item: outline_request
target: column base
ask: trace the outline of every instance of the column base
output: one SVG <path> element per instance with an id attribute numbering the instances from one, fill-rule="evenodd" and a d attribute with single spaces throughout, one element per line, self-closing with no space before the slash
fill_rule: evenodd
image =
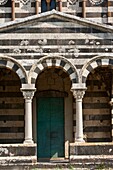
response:
<path id="1" fill-rule="evenodd" d="M 34 142 L 34 141 L 30 139 L 27 139 L 22 143 L 27 144 L 33 144 Z"/>
<path id="2" fill-rule="evenodd" d="M 82 138 L 77 138 L 79 139 L 75 139 L 75 144 L 76 142 L 81 143 L 85 143 L 85 140 Z"/>

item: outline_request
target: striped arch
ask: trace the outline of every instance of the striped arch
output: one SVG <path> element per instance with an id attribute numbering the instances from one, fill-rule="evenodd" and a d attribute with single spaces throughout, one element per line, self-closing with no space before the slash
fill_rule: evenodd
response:
<path id="1" fill-rule="evenodd" d="M 81 74 L 80 78 L 81 76 L 81 81 L 82 83 L 86 83 L 86 80 L 90 72 L 94 69 L 99 66 L 109 66 L 109 65 L 113 66 L 113 57 L 108 57 L 110 58 L 106 57 L 108 58 L 104 57 L 95 57 L 92 59 L 87 63 L 83 66 L 82 70 L 80 76 Z"/>
<path id="2" fill-rule="evenodd" d="M 22 84 L 26 84 L 28 82 L 26 72 L 24 68 L 14 59 L 10 57 L 4 56 L 1 57 L 0 55 L 0 67 L 4 67 L 9 69 L 13 71 L 19 76 L 21 83 Z"/>
<path id="3" fill-rule="evenodd" d="M 40 60 L 34 65 L 32 67 L 30 71 L 29 76 L 31 82 L 29 83 L 34 84 L 35 84 L 36 80 L 38 76 L 45 68 L 50 67 L 60 67 L 66 72 L 67 72 L 72 82 L 72 85 L 78 82 L 78 75 L 75 67 L 66 59 L 62 57 L 45 57 Z"/>

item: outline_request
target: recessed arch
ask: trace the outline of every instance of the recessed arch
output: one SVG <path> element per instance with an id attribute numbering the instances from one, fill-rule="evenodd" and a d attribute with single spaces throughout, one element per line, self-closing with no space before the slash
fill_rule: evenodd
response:
<path id="1" fill-rule="evenodd" d="M 10 69 L 16 73 L 19 77 L 21 82 L 21 84 L 26 84 L 28 81 L 26 72 L 24 68 L 14 59 L 8 56 L 0 56 L 0 67 L 4 67 Z"/>
<path id="2" fill-rule="evenodd" d="M 76 83 L 78 82 L 78 74 L 76 69 L 75 66 L 73 66 L 71 62 L 70 62 L 66 59 L 63 57 L 43 57 L 43 58 L 38 61 L 38 62 L 33 65 L 29 73 L 29 80 L 30 82 L 28 83 L 35 84 L 36 82 L 36 80 L 38 76 L 45 68 L 50 67 L 59 67 L 63 69 L 66 73 L 68 73 L 69 76 L 72 83 L 72 86 Z"/>
<path id="3" fill-rule="evenodd" d="M 86 80 L 90 72 L 99 66 L 113 66 L 113 57 L 107 57 L 107 58 L 104 56 L 97 56 L 93 58 L 86 63 L 83 67 L 80 73 L 80 82 L 85 83 L 86 83 Z"/>

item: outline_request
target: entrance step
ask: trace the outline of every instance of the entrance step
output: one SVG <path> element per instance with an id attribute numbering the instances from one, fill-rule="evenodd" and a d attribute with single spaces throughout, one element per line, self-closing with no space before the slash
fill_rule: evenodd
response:
<path id="1" fill-rule="evenodd" d="M 10 157 L 1 157 L 0 160 L 0 170 L 35 170 L 39 169 L 43 170 L 48 169 L 54 169 L 52 170 L 58 169 L 56 170 L 62 169 L 62 170 L 66 169 L 70 170 L 69 169 L 77 170 L 77 168 L 80 168 L 80 170 L 83 168 L 89 168 L 93 170 L 95 169 L 104 168 L 106 169 L 106 167 L 108 168 L 113 167 L 113 156 L 111 155 L 101 155 L 103 156 L 97 155 L 91 155 L 89 156 L 86 155 L 82 156 L 76 156 L 70 157 L 70 161 L 68 160 L 63 161 L 65 162 L 37 162 L 36 160 L 36 156 L 32 156 Z"/>
<path id="2" fill-rule="evenodd" d="M 31 165 L 36 163 L 37 161 L 37 160 L 36 156 L 14 156 L 10 157 L 0 157 L 0 166 L 6 166 L 11 165 L 9 166 L 14 165 Z"/>
<path id="3" fill-rule="evenodd" d="M 0 144 L 0 157 L 4 157 L 19 156 L 35 156 L 36 154 L 36 144 Z"/>
<path id="4" fill-rule="evenodd" d="M 100 143 L 70 143 L 70 155 L 113 155 L 113 143 L 111 142 L 107 143 L 103 143 L 99 142 Z"/>

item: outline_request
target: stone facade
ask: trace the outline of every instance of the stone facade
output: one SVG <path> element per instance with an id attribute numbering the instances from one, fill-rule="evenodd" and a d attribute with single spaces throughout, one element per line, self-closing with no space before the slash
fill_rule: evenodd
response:
<path id="1" fill-rule="evenodd" d="M 70 147 L 82 142 L 112 142 L 113 137 L 112 126 L 113 123 L 112 118 L 113 82 L 112 70 L 113 60 L 113 36 L 112 17 L 112 2 L 108 0 L 100 1 L 95 1 L 91 0 L 87 1 L 61 1 L 56 2 L 56 10 L 52 10 L 47 12 L 41 13 L 41 2 L 32 0 L 10 1 L 5 0 L 0 2 L 0 69 L 0 143 L 3 144 L 24 143 L 23 145 L 36 143 L 38 149 L 37 132 L 39 133 L 37 126 L 37 111 L 38 105 L 37 103 L 39 98 L 48 98 L 52 97 L 57 98 L 59 97 L 64 99 L 64 103 L 63 107 L 64 113 L 64 123 L 63 127 L 64 131 L 64 140 L 63 144 L 64 148 L 64 158 L 69 158 L 71 151 L 69 154 L 69 144 Z"/>

